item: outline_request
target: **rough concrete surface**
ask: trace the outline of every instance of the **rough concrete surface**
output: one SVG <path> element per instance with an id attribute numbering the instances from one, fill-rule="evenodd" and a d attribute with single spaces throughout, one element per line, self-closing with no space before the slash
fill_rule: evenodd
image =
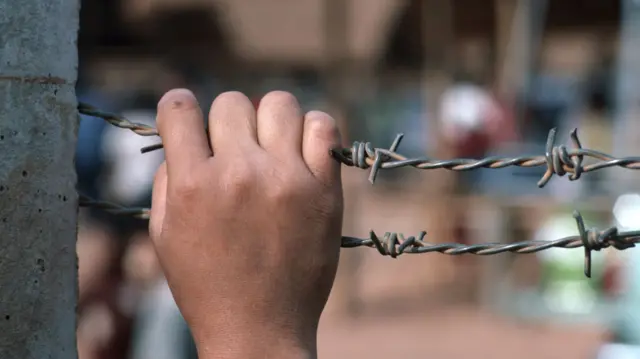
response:
<path id="1" fill-rule="evenodd" d="M 73 161 L 75 149 L 78 118 L 76 108 L 75 86 L 77 66 L 77 40 L 79 0 L 0 0 L 0 359 L 25 359 L 36 358 L 69 359 L 77 357 L 75 336 L 77 284 L 77 261 L 75 252 L 77 207 L 76 178 Z"/>

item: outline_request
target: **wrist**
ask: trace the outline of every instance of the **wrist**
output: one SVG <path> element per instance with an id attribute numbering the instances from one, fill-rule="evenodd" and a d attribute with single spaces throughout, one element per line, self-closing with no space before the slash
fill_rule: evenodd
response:
<path id="1" fill-rule="evenodd" d="M 198 358 L 201 359 L 284 359 L 317 359 L 316 351 L 293 346 L 273 348 L 276 346 L 267 345 L 261 346 L 252 345 L 252 346 L 241 348 L 233 348 L 217 346 L 204 349 L 198 349 Z"/>
<path id="2" fill-rule="evenodd" d="M 235 334 L 229 333 L 221 333 L 201 339 L 197 338 L 196 343 L 198 351 L 198 358 L 203 359 L 301 359 L 313 359 L 317 358 L 317 350 L 315 336 L 311 339 L 304 340 L 298 336 L 293 336 L 289 333 L 243 331 Z"/>

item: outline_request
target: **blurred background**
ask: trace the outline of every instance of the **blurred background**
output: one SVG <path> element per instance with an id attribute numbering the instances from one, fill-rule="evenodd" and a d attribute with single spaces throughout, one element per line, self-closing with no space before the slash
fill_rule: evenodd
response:
<path id="1" fill-rule="evenodd" d="M 179 86 L 193 89 L 206 113 L 213 97 L 226 90 L 241 90 L 257 103 L 268 90 L 287 90 L 298 96 L 304 109 L 326 110 L 339 121 L 347 147 L 354 141 L 370 141 L 375 147 L 388 147 L 399 132 L 406 134 L 398 152 L 411 156 L 479 158 L 494 155 L 543 154 L 548 131 L 557 126 L 561 143 L 575 126 L 585 147 L 620 156 L 640 155 L 640 1 L 630 0 L 93 0 L 82 2 L 79 42 L 80 65 L 77 92 L 80 100 L 139 122 L 154 125 L 156 103 L 165 91 Z M 640 343 L 640 252 L 608 250 L 594 253 L 593 279 L 583 277 L 583 250 L 549 250 L 537 254 L 451 257 L 439 254 L 407 255 L 397 259 L 380 256 L 374 249 L 343 249 L 338 277 L 319 331 L 320 358 L 588 358 L 639 358 L 629 351 Z M 545 169 L 510 168 L 467 172 L 399 170 L 383 171 L 374 187 L 367 182 L 367 171 L 344 167 L 345 205 L 344 235 L 366 237 L 369 230 L 414 234 L 427 229 L 427 241 L 470 243 L 551 240 L 578 233 L 571 210 L 580 210 L 589 226 L 637 230 L 640 206 L 640 183 L 632 170 L 612 169 L 586 174 L 577 182 L 555 177 L 543 190 L 535 185 Z M 192 339 L 170 295 L 149 241 L 146 222 L 109 216 L 99 211 L 82 210 L 79 232 L 80 292 L 78 343 L 81 359 L 131 358 L 196 359 Z M 129 206 L 149 206 L 153 174 L 163 159 L 162 151 L 141 155 L 139 148 L 159 141 L 106 125 L 101 119 L 81 118 L 76 163 L 82 193 Z"/>

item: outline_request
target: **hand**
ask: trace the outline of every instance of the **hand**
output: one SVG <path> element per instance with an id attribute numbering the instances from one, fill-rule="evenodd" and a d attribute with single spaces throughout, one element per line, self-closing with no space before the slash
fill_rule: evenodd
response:
<path id="1" fill-rule="evenodd" d="M 334 119 L 322 112 L 302 113 L 295 97 L 285 92 L 271 92 L 263 98 L 257 112 L 248 98 L 237 92 L 222 93 L 212 104 L 209 116 L 209 142 L 205 134 L 203 117 L 195 97 L 188 90 L 173 90 L 164 95 L 158 106 L 158 128 L 164 144 L 166 161 L 158 170 L 154 183 L 150 230 L 162 266 L 175 299 L 193 334 L 201 358 L 290 358 L 315 357 L 317 325 L 333 284 L 339 256 L 343 205 L 339 162 L 330 157 L 329 148 L 340 146 L 340 136 Z"/>

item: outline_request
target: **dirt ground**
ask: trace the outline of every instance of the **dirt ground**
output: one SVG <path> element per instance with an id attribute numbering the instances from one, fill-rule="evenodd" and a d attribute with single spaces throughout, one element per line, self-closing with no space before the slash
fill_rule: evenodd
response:
<path id="1" fill-rule="evenodd" d="M 527 323 L 491 314 L 481 309 L 478 297 L 486 283 L 477 275 L 488 262 L 500 259 L 485 257 L 478 262 L 469 257 L 448 257 L 441 254 L 406 256 L 396 259 L 381 256 L 371 249 L 362 248 L 343 252 L 341 266 L 330 302 L 321 321 L 319 336 L 319 358 L 416 359 L 420 358 L 527 359 L 592 359 L 605 336 L 602 328 L 584 326 L 553 326 L 547 323 Z M 362 237 L 372 228 L 383 233 L 390 230 L 414 234 L 423 229 L 428 229 L 431 237 L 443 241 L 458 241 L 451 236 L 450 228 L 458 219 L 450 214 L 456 209 L 451 202 L 408 193 L 359 193 L 355 187 L 348 191 L 344 232 Z M 482 236 L 473 240 L 482 242 L 496 240 L 491 221 L 480 218 L 475 234 Z M 357 316 L 347 315 L 349 298 L 358 298 L 354 306 L 362 309 Z M 480 207 L 474 210 L 489 213 Z"/>
<path id="2" fill-rule="evenodd" d="M 397 359 L 442 358 L 454 359 L 473 358 L 509 359 L 513 358 L 528 359 L 588 359 L 593 358 L 602 338 L 602 332 L 596 328 L 584 327 L 555 327 L 544 325 L 526 324 L 482 313 L 469 307 L 457 307 L 395 317 L 378 317 L 372 316 L 351 320 L 343 320 L 336 318 L 323 318 L 320 328 L 319 339 L 319 357 L 336 359 L 343 358 Z"/>

